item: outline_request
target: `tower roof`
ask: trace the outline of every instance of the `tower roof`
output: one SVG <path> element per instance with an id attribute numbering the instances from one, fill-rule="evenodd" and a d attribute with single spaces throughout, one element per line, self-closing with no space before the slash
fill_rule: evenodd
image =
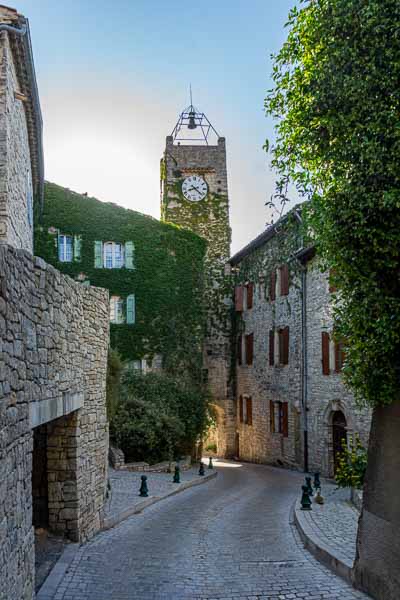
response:
<path id="1" fill-rule="evenodd" d="M 182 111 L 171 135 L 175 144 L 200 145 L 213 145 L 217 143 L 219 135 L 205 114 L 199 110 L 192 103 Z"/>

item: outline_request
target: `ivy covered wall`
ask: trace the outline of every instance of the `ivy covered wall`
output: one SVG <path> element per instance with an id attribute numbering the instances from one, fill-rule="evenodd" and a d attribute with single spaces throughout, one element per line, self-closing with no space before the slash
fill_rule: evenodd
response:
<path id="1" fill-rule="evenodd" d="M 119 350 L 123 358 L 132 360 L 162 354 L 164 365 L 171 370 L 180 368 L 183 362 L 191 369 L 201 368 L 200 352 L 204 331 L 203 282 L 203 266 L 206 242 L 196 235 L 177 226 L 160 222 L 153 218 L 119 206 L 79 194 L 51 183 L 46 183 L 44 209 L 35 229 L 35 253 L 60 270 L 75 279 L 108 289 L 111 295 L 119 296 L 125 301 L 133 293 L 135 298 L 135 324 L 111 324 L 111 345 Z M 98 241 L 112 241 L 124 244 L 132 242 L 134 247 L 133 268 L 95 268 L 95 248 Z M 58 257 L 58 234 L 73 236 L 79 247 L 72 262 L 59 262 Z"/>

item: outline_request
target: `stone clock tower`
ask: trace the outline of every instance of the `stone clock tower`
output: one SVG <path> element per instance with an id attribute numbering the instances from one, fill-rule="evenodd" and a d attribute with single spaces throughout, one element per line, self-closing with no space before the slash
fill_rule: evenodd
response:
<path id="1" fill-rule="evenodd" d="M 205 262 L 206 288 L 207 331 L 204 352 L 204 364 L 218 417 L 217 441 L 219 454 L 229 456 L 234 454 L 235 430 L 234 404 L 231 399 L 229 380 L 230 354 L 230 318 L 227 300 L 230 296 L 229 276 L 225 274 L 225 266 L 230 256 L 231 231 L 229 221 L 229 205 L 227 175 L 225 138 L 219 136 L 205 115 L 192 105 L 182 112 L 171 136 L 166 137 L 166 146 L 161 168 L 161 217 L 163 221 L 174 223 L 192 231 L 205 239 L 208 244 Z"/>

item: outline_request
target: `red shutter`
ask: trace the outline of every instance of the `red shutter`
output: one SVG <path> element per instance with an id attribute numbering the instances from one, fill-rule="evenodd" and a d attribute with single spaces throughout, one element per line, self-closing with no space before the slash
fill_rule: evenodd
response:
<path id="1" fill-rule="evenodd" d="M 244 297 L 243 290 L 243 286 L 236 286 L 235 289 L 235 308 L 236 312 L 242 312 L 243 310 L 243 295 Z"/>
<path id="2" fill-rule="evenodd" d="M 281 267 L 280 268 L 280 294 L 281 296 L 288 295 L 289 291 L 289 276 L 288 265 L 286 264 Z"/>
<path id="3" fill-rule="evenodd" d="M 330 374 L 330 340 L 328 332 L 322 332 L 322 372 L 325 376 Z"/>
<path id="4" fill-rule="evenodd" d="M 244 416 L 243 407 L 243 397 L 244 396 L 240 395 L 239 402 L 239 415 L 240 423 L 243 423 L 243 414 Z"/>
<path id="5" fill-rule="evenodd" d="M 274 403 L 271 399 L 270 401 L 270 432 L 273 433 L 275 432 L 275 418 L 274 407 Z"/>
<path id="6" fill-rule="evenodd" d="M 277 271 L 273 270 L 270 275 L 270 300 L 273 301 L 275 300 L 276 296 L 276 272 Z"/>
<path id="7" fill-rule="evenodd" d="M 284 361 L 284 331 L 285 330 L 282 329 L 278 330 L 278 338 L 279 358 L 279 363 L 280 365 L 285 364 Z"/>
<path id="8" fill-rule="evenodd" d="M 242 335 L 239 335 L 237 343 L 237 355 L 238 365 L 242 365 Z"/>
<path id="9" fill-rule="evenodd" d="M 275 332 L 274 330 L 270 330 L 269 335 L 269 363 L 272 367 L 273 366 L 275 362 L 274 358 L 275 342 Z"/>
<path id="10" fill-rule="evenodd" d="M 282 364 L 287 365 L 289 362 L 289 327 L 285 327 L 282 331 Z"/>
<path id="11" fill-rule="evenodd" d="M 247 300 L 246 307 L 247 309 L 251 309 L 253 306 L 254 285 L 253 283 L 249 283 L 246 287 L 247 291 Z"/>
<path id="12" fill-rule="evenodd" d="M 246 347 L 246 363 L 247 365 L 251 365 L 253 364 L 254 344 L 254 334 L 252 333 L 248 335 L 247 334 L 245 339 L 246 341 L 245 343 Z"/>
<path id="13" fill-rule="evenodd" d="M 288 437 L 288 403 L 283 401 L 282 406 L 282 431 L 283 437 Z"/>
<path id="14" fill-rule="evenodd" d="M 252 399 L 253 398 L 249 397 L 247 398 L 246 399 L 246 422 L 248 425 L 252 425 Z"/>

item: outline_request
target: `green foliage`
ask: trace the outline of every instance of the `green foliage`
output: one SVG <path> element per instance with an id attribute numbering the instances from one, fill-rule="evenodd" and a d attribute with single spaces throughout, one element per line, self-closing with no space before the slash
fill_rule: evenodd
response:
<path id="1" fill-rule="evenodd" d="M 107 416 L 109 421 L 111 421 L 115 414 L 120 400 L 121 384 L 121 377 L 124 366 L 119 353 L 110 347 L 108 355 L 107 372 L 106 391 Z"/>
<path id="2" fill-rule="evenodd" d="M 114 204 L 101 202 L 93 198 L 83 196 L 51 183 L 46 183 L 44 209 L 42 219 L 35 231 L 35 253 L 75 279 L 82 273 L 94 285 L 109 289 L 111 294 L 125 299 L 134 292 L 136 303 L 136 324 L 111 324 L 111 346 L 117 349 L 123 359 L 133 360 L 160 354 L 167 359 L 173 369 L 189 368 L 192 373 L 201 372 L 201 347 L 204 331 L 203 283 L 203 265 L 206 243 L 193 233 Z M 97 240 L 123 242 L 133 241 L 135 248 L 135 270 L 94 268 L 94 245 Z M 81 261 L 59 262 L 57 254 L 57 237 L 50 228 L 58 229 L 61 233 L 81 236 Z"/>
<path id="3" fill-rule="evenodd" d="M 333 269 L 335 283 L 339 290 L 335 304 L 336 335 L 346 343 L 345 379 L 354 391 L 358 400 L 374 405 L 389 404 L 398 393 L 398 377 L 400 361 L 400 171 L 399 167 L 400 145 L 400 2 L 394 0 L 316 0 L 290 12 L 288 38 L 274 61 L 274 89 L 268 93 L 265 103 L 267 113 L 276 118 L 276 141 L 273 148 L 273 165 L 281 175 L 277 185 L 277 195 L 284 194 L 289 181 L 294 183 L 299 193 L 310 200 L 307 209 L 307 224 L 314 236 L 323 267 Z"/>
<path id="4" fill-rule="evenodd" d="M 335 474 L 335 480 L 339 487 L 352 487 L 360 490 L 363 486 L 367 465 L 367 451 L 362 445 L 358 437 L 357 436 L 355 442 L 352 442 L 350 448 L 346 448 L 340 453 L 338 461 L 338 467 Z"/>
<path id="5" fill-rule="evenodd" d="M 144 374 L 131 370 L 124 375 L 121 388 L 121 399 L 110 427 L 111 437 L 124 452 L 129 460 L 157 462 L 174 458 L 190 453 L 195 442 L 206 430 L 209 424 L 208 407 L 209 396 L 202 387 L 194 385 L 190 379 L 182 376 L 179 381 L 175 378 L 164 373 L 152 373 Z"/>

